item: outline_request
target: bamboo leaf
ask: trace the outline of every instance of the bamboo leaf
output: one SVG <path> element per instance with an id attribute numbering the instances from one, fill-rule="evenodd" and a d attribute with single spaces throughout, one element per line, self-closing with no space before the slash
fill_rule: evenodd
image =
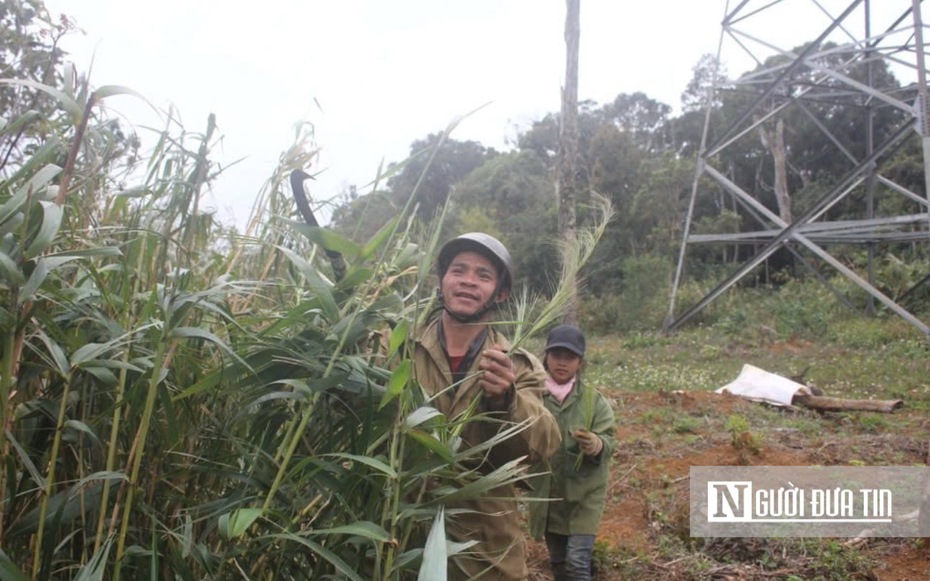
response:
<path id="1" fill-rule="evenodd" d="M 444 415 L 434 407 L 428 406 L 423 406 L 418 408 L 408 415 L 404 422 L 406 427 L 413 428 L 422 424 L 434 417 Z"/>
<path id="2" fill-rule="evenodd" d="M 75 123 L 80 120 L 83 114 L 83 107 L 67 94 L 46 84 L 24 79 L 0 79 L 0 84 L 17 84 L 27 86 L 44 92 L 58 100 L 61 105 L 72 117 Z"/>
<path id="3" fill-rule="evenodd" d="M 0 251 L 0 277 L 6 281 L 8 287 L 18 287 L 24 284 L 26 281 L 25 277 L 16 263 L 8 254 Z"/>
<path id="4" fill-rule="evenodd" d="M 291 261 L 298 269 L 307 281 L 319 301 L 328 320 L 332 322 L 339 320 L 339 309 L 333 297 L 330 286 L 325 283 L 323 279 L 314 267 L 306 260 L 289 249 L 282 247 L 278 247 Z"/>
<path id="5" fill-rule="evenodd" d="M 0 238 L 10 235 L 25 222 L 25 215 L 21 212 L 16 212 L 7 220 L 0 222 Z"/>
<path id="6" fill-rule="evenodd" d="M 8 183 L 19 183 L 20 181 L 27 180 L 42 167 L 59 159 L 62 145 L 62 140 L 54 135 L 50 135 L 37 149 L 33 151 L 22 166 L 18 168 L 10 178 Z"/>
<path id="7" fill-rule="evenodd" d="M 93 362 L 93 365 L 86 368 L 89 372 L 93 367 L 100 368 L 125 370 L 140 373 L 144 373 L 144 370 L 140 367 L 131 363 L 119 360 L 103 359 L 98 359 Z"/>
<path id="8" fill-rule="evenodd" d="M 110 246 L 90 248 L 60 252 L 49 255 L 49 259 L 65 259 L 72 260 L 78 258 L 113 257 L 121 257 L 122 253 L 119 248 Z M 56 267 L 62 263 L 55 263 Z"/>
<path id="9" fill-rule="evenodd" d="M 389 542 L 392 537 L 384 528 L 370 521 L 359 521 L 354 523 L 347 525 L 324 529 L 307 530 L 305 534 L 316 536 L 336 534 L 357 536 L 378 542 Z"/>
<path id="10" fill-rule="evenodd" d="M 436 516 L 427 538 L 423 554 L 423 559 L 418 576 L 418 581 L 446 581 L 447 577 L 448 558 L 446 546 L 446 538 L 444 518 L 444 508 L 441 507 Z"/>
<path id="11" fill-rule="evenodd" d="M 237 362 L 246 367 L 249 371 L 254 372 L 250 365 L 231 349 L 228 344 L 215 334 L 199 327 L 176 327 L 171 331 L 170 336 L 174 338 L 196 338 L 203 339 L 212 343 L 234 358 Z"/>
<path id="12" fill-rule="evenodd" d="M 43 252 L 52 245 L 58 233 L 61 223 L 63 215 L 63 208 L 52 202 L 44 202 L 40 202 L 43 209 L 43 217 L 42 222 L 36 235 L 24 253 L 24 257 L 28 259 L 35 257 Z"/>
<path id="13" fill-rule="evenodd" d="M 6 437 L 13 446 L 20 460 L 26 468 L 35 484 L 37 488 L 44 489 L 46 485 L 46 481 L 37 468 L 28 454 L 15 437 L 11 431 L 7 430 Z"/>
<path id="14" fill-rule="evenodd" d="M 108 556 L 114 536 L 110 536 L 106 541 L 94 555 L 88 563 L 80 569 L 74 581 L 102 581 L 106 570 L 106 565 L 108 561 Z"/>
<path id="15" fill-rule="evenodd" d="M 73 430 L 86 435 L 90 437 L 97 445 L 102 447 L 99 439 L 94 431 L 85 423 L 78 420 L 66 420 L 63 426 L 65 430 Z"/>
<path id="16" fill-rule="evenodd" d="M 434 436 L 421 430 L 414 429 L 408 432 L 410 437 L 421 444 L 425 447 L 439 456 L 445 462 L 449 464 L 453 463 L 454 457 L 449 447 Z"/>
<path id="17" fill-rule="evenodd" d="M 220 533 L 223 538 L 230 540 L 240 537 L 257 519 L 262 513 L 262 508 L 240 508 L 224 514 L 220 516 L 218 524 Z"/>
<path id="18" fill-rule="evenodd" d="M 71 366 L 65 353 L 57 343 L 53 340 L 41 329 L 37 329 L 36 333 L 40 340 L 45 344 L 49 354 L 57 367 L 57 370 L 62 377 L 67 377 L 70 371 Z"/>
<path id="19" fill-rule="evenodd" d="M 298 543 L 304 546 L 317 555 L 331 564 L 341 573 L 349 579 L 353 581 L 364 581 L 346 562 L 333 552 L 310 540 L 293 534 L 279 534 L 271 537 Z"/>
<path id="20" fill-rule="evenodd" d="M 17 304 L 21 305 L 28 301 L 33 300 L 38 290 L 46 279 L 49 273 L 48 263 L 46 259 L 41 258 L 37 260 L 32 272 L 22 287 L 17 298 Z"/>
<path id="21" fill-rule="evenodd" d="M 327 250 L 339 252 L 346 258 L 350 259 L 358 256 L 360 249 L 358 245 L 346 238 L 329 229 L 317 226 L 312 226 L 306 223 L 290 220 L 285 220 L 289 225 L 301 233 L 320 247 Z"/>
<path id="22" fill-rule="evenodd" d="M 406 359 L 397 366 L 392 373 L 387 384 L 385 393 L 380 404 L 379 409 L 383 409 L 391 401 L 401 394 L 409 379 L 412 371 L 412 360 Z"/>
<path id="23" fill-rule="evenodd" d="M 500 486 L 514 483 L 522 479 L 526 473 L 522 465 L 523 457 L 508 462 L 475 480 L 468 483 L 461 487 L 455 488 L 450 487 L 437 489 L 436 503 L 447 505 L 459 501 L 481 497 Z M 433 504 L 431 501 L 426 504 Z"/>
<path id="24" fill-rule="evenodd" d="M 0 580 L 5 581 L 30 581 L 30 578 L 20 570 L 16 564 L 15 565 L 1 548 L 0 551 Z"/>
<path id="25" fill-rule="evenodd" d="M 35 196 L 37 192 L 49 185 L 53 178 L 61 172 L 62 168 L 53 164 L 47 164 L 28 179 L 18 190 L 17 195 L 23 195 L 25 200 L 31 195 Z"/>
<path id="26" fill-rule="evenodd" d="M 373 274 L 373 272 L 370 268 L 353 267 L 347 272 L 346 276 L 337 283 L 336 287 L 340 289 L 352 289 L 369 280 Z"/>
<path id="27" fill-rule="evenodd" d="M 359 254 L 359 259 L 368 259 L 374 256 L 391 237 L 395 230 L 398 222 L 398 217 L 394 217 L 387 222 L 365 245 L 361 250 Z"/>
<path id="28" fill-rule="evenodd" d="M 103 99 L 117 95 L 128 95 L 137 97 L 148 103 L 148 101 L 144 95 L 128 87 L 117 85 L 106 85 L 96 89 L 93 94 L 99 99 Z"/>
<path id="29" fill-rule="evenodd" d="M 90 361 L 95 361 L 98 357 L 112 349 L 112 345 L 108 343 L 104 344 L 100 343 L 86 343 L 74 351 L 71 356 L 71 366 L 78 367 Z"/>
<path id="30" fill-rule="evenodd" d="M 43 117 L 38 111 L 33 110 L 29 110 L 18 117 L 11 123 L 4 119 L 0 119 L 0 135 L 5 134 L 16 134 L 27 125 L 35 121 L 40 121 Z"/>
<path id="31" fill-rule="evenodd" d="M 324 456 L 345 459 L 369 466 L 391 478 L 395 478 L 398 476 L 396 471 L 390 466 L 372 457 L 343 453 L 336 454 L 328 454 Z"/>
<path id="32" fill-rule="evenodd" d="M 110 471 L 99 471 L 88 475 L 79 480 L 72 488 L 72 497 L 87 485 L 93 482 L 100 481 L 117 481 L 128 482 L 128 477 L 125 473 Z"/>
<path id="33" fill-rule="evenodd" d="M 27 189 L 19 189 L 16 193 L 0 206 L 0 224 L 7 222 L 14 214 L 18 213 L 20 209 L 26 201 L 29 193 Z"/>
<path id="34" fill-rule="evenodd" d="M 391 332 L 390 340 L 388 350 L 388 356 L 395 354 L 401 345 L 406 341 L 408 334 L 408 323 L 406 319 L 400 321 L 397 325 Z"/>

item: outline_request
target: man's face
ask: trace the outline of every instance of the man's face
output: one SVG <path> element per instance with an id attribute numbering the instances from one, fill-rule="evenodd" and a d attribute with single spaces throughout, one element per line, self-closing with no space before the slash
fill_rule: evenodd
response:
<path id="1" fill-rule="evenodd" d="M 507 291 L 503 290 L 495 295 L 498 283 L 498 273 L 493 263 L 487 258 L 480 254 L 465 250 L 454 257 L 441 281 L 441 291 L 446 308 L 459 315 L 466 316 L 474 314 L 490 301 L 500 302 L 507 298 Z"/>

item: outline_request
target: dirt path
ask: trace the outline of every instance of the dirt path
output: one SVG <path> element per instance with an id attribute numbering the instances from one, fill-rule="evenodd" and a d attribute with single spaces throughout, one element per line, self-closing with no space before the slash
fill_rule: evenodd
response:
<path id="1" fill-rule="evenodd" d="M 600 581 L 631 579 L 639 581 L 708 579 L 723 580 L 777 579 L 796 580 L 816 579 L 892 581 L 930 580 L 930 539 L 871 539 L 855 547 L 845 545 L 850 539 L 691 539 L 689 535 L 689 470 L 691 466 L 771 465 L 775 466 L 921 464 L 927 459 L 928 434 L 926 420 L 921 413 L 897 412 L 892 416 L 868 413 L 868 419 L 841 414 L 820 414 L 808 410 L 785 411 L 710 392 L 679 392 L 675 393 L 612 393 L 618 420 L 618 445 L 614 460 L 607 510 L 602 520 L 595 553 Z M 530 542 L 531 580 L 550 580 L 544 543 Z M 740 437 L 734 436 L 733 418 L 742 418 L 750 428 Z"/>

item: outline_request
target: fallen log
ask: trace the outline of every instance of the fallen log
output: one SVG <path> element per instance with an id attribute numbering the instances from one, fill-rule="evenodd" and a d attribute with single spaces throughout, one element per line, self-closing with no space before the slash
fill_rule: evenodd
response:
<path id="1" fill-rule="evenodd" d="M 866 400 L 837 398 L 799 393 L 792 397 L 792 404 L 801 406 L 820 411 L 871 411 L 889 413 L 904 406 L 903 400 Z"/>

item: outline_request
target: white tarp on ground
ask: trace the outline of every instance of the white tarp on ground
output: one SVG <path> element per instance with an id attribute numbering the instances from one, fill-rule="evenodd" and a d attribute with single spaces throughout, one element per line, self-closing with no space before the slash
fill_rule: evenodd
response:
<path id="1" fill-rule="evenodd" d="M 811 395 L 810 390 L 805 386 L 789 379 L 766 371 L 745 363 L 739 376 L 732 382 L 714 391 L 717 393 L 728 393 L 756 401 L 769 403 L 777 405 L 791 405 L 793 396 L 799 394 Z"/>

